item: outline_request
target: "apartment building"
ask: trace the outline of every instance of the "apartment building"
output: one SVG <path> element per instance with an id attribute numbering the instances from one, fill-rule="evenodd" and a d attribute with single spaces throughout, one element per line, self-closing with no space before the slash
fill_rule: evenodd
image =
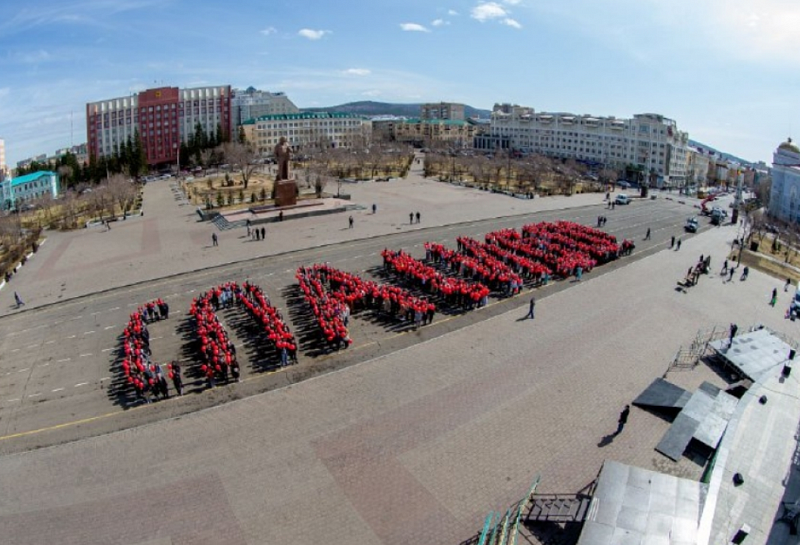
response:
<path id="1" fill-rule="evenodd" d="M 348 113 L 330 112 L 303 112 L 289 114 L 267 115 L 245 121 L 242 125 L 247 141 L 254 145 L 259 153 L 265 155 L 272 154 L 275 146 L 281 137 L 285 137 L 290 146 L 296 151 L 307 147 L 324 148 L 352 147 L 357 144 L 365 144 L 371 140 L 371 123 L 363 117 Z"/>
<path id="2" fill-rule="evenodd" d="M 4 139 L 0 138 L 0 181 L 1 181 L 8 176 L 8 170 L 6 161 L 5 144 Z"/>
<path id="3" fill-rule="evenodd" d="M 187 143 L 198 122 L 207 134 L 216 134 L 219 129 L 229 136 L 232 129 L 231 104 L 231 87 L 228 85 L 185 89 L 174 87 L 164 87 L 146 90 L 129 96 L 88 103 L 86 107 L 87 131 L 87 142 L 89 155 L 95 157 L 109 156 L 119 151 L 128 139 L 132 140 L 137 131 L 142 141 L 148 165 L 175 162 L 181 143 Z"/>
<path id="4" fill-rule="evenodd" d="M 619 168 L 633 167 L 646 174 L 654 172 L 657 176 L 659 186 L 681 187 L 686 183 L 688 134 L 678 130 L 676 122 L 661 115 L 649 113 L 635 115 L 630 119 L 556 112 L 535 112 L 534 108 L 505 104 L 495 104 L 491 118 L 490 138 L 483 140 L 485 144 L 502 143 L 516 150 L 562 158 L 567 158 Z"/>
<path id="5" fill-rule="evenodd" d="M 244 90 L 234 89 L 231 103 L 234 127 L 238 127 L 248 120 L 268 115 L 295 114 L 300 112 L 297 106 L 282 92 L 273 93 L 268 91 L 255 90 L 252 86 Z"/>
<path id="6" fill-rule="evenodd" d="M 784 221 L 796 223 L 800 223 L 800 148 L 789 139 L 785 142 L 781 143 L 773 155 L 773 163 L 771 171 L 772 182 L 770 194 L 769 209 L 770 215 Z"/>
<path id="7" fill-rule="evenodd" d="M 465 109 L 464 104 L 443 102 L 438 103 L 430 103 L 422 104 L 420 116 L 421 120 L 446 120 L 465 121 Z"/>

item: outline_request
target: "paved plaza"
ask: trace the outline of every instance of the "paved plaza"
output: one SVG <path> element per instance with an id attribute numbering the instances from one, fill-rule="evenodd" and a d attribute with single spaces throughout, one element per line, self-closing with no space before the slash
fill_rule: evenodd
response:
<path id="1" fill-rule="evenodd" d="M 48 448 L 0 457 L 4 499 L 0 504 L 0 532 L 6 543 L 109 543 L 132 544 L 262 543 L 343 544 L 458 543 L 477 532 L 489 510 L 504 509 L 524 495 L 535 474 L 542 474 L 541 492 L 576 493 L 595 478 L 605 458 L 696 479 L 703 468 L 686 458 L 675 464 L 652 450 L 670 424 L 651 413 L 634 408 L 624 432 L 612 438 L 619 411 L 664 372 L 680 346 L 689 344 L 699 329 L 736 322 L 742 327 L 758 323 L 795 337 L 797 325 L 782 317 L 791 295 L 780 290 L 782 282 L 753 270 L 746 282 L 726 282 L 716 274 L 736 231 L 724 226 L 685 240 L 680 251 L 663 250 L 537 300 L 536 320 L 524 320 L 528 299 L 519 298 L 519 307 L 446 334 L 315 379 L 178 418 Z M 211 225 L 198 223 L 194 210 L 176 205 L 167 182 L 146 186 L 145 216 L 116 223 L 109 232 L 56 233 L 12 282 L 33 307 L 169 274 L 295 249 L 441 224 L 554 208 L 594 204 L 602 215 L 601 194 L 526 201 L 416 179 L 352 186 L 353 201 L 366 204 L 350 231 L 344 215 L 333 215 L 268 225 L 267 241 L 251 242 L 235 231 L 221 232 L 219 248 L 211 248 Z M 685 294 L 674 287 L 700 255 L 713 255 L 712 273 Z M 702 365 L 694 371 L 670 373 L 670 381 L 692 390 L 705 379 L 723 385 L 721 378 Z M 408 226 L 408 212 L 420 210 L 422 223 Z M 768 305 L 772 287 L 779 287 L 779 305 Z M 9 306 L 12 292 L 6 287 L 1 296 Z M 368 207 L 374 199 L 380 208 L 375 216 Z"/>

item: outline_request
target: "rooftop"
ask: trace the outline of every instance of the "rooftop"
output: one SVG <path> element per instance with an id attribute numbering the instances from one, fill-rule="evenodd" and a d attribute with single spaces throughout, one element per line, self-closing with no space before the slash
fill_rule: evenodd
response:
<path id="1" fill-rule="evenodd" d="M 45 176 L 56 176 L 56 173 L 51 171 L 38 171 L 33 173 L 21 176 L 11 179 L 11 183 L 12 187 L 20 185 L 28 182 L 35 181 Z"/>

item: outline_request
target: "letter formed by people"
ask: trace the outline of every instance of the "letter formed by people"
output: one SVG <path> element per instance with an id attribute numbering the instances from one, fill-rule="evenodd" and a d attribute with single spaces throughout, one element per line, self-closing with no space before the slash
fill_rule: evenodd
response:
<path id="1" fill-rule="evenodd" d="M 291 158 L 291 149 L 287 142 L 285 137 L 281 137 L 276 145 L 274 149 L 274 154 L 278 164 L 276 181 L 289 180 L 289 162 Z"/>

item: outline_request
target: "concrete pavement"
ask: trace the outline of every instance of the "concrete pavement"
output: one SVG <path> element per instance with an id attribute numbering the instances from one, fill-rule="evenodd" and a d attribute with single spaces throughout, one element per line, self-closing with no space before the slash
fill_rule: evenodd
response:
<path id="1" fill-rule="evenodd" d="M 541 492 L 575 492 L 593 479 L 605 458 L 695 478 L 701 469 L 687 458 L 674 465 L 652 450 L 669 424 L 649 413 L 634 408 L 624 432 L 610 442 L 602 440 L 614 431 L 619 410 L 665 370 L 680 345 L 689 343 L 697 330 L 718 324 L 759 322 L 793 336 L 797 325 L 782 318 L 789 296 L 779 289 L 780 303 L 774 308 L 768 305 L 770 291 L 782 282 L 753 271 L 746 282 L 725 282 L 713 273 L 684 295 L 673 288 L 700 254 L 712 255 L 716 271 L 734 234 L 733 228 L 720 228 L 685 241 L 680 251 L 665 251 L 539 300 L 536 320 L 523 320 L 526 300 L 517 309 L 440 337 L 323 377 L 177 419 L 55 447 L 0 458 L 0 471 L 5 493 L 0 501 L 0 532 L 12 543 L 138 543 L 143 542 L 218 543 L 221 531 L 231 543 L 455 543 L 477 532 L 486 513 L 522 497 L 534 473 L 542 473 Z M 701 366 L 696 372 L 672 373 L 670 378 L 685 387 L 716 376 Z"/>

